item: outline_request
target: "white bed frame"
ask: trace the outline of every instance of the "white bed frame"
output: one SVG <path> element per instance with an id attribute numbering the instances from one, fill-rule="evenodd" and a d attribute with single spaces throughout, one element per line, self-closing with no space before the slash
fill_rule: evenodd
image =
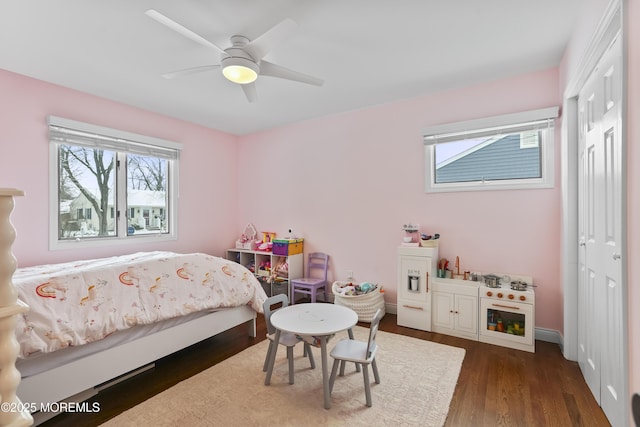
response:
<path id="1" fill-rule="evenodd" d="M 112 347 L 50 370 L 24 378 L 18 386 L 17 395 L 24 404 L 33 405 L 38 408 L 47 407 L 46 405 L 66 400 L 79 402 L 96 394 L 105 384 L 116 378 L 145 366 L 165 356 L 239 325 L 248 322 L 248 332 L 251 337 L 256 337 L 256 313 L 249 305 L 240 307 L 223 309 L 161 331 L 150 334 L 136 340 Z M 58 414 L 43 414 L 33 414 L 37 424 Z"/>

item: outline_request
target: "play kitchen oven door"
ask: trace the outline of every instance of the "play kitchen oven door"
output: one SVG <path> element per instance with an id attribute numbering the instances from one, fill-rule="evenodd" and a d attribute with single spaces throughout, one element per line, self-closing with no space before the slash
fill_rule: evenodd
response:
<path id="1" fill-rule="evenodd" d="M 534 321 L 534 308 L 533 304 L 520 302 L 516 299 L 503 299 L 483 297 L 481 287 L 480 304 L 480 310 L 479 341 L 530 352 L 535 352 Z M 499 290 L 498 294 L 502 295 Z"/>

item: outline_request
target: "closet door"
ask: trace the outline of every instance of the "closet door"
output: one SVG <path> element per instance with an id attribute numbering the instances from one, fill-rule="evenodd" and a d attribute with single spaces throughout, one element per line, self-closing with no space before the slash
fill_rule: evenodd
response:
<path id="1" fill-rule="evenodd" d="M 596 399 L 613 425 L 622 425 L 625 419 L 626 379 L 626 292 L 622 277 L 622 182 L 621 133 L 622 65 L 621 42 L 619 36 L 603 57 L 581 91 L 578 102 L 581 122 L 579 156 L 580 162 L 579 175 L 579 253 L 578 360 L 585 379 Z"/>

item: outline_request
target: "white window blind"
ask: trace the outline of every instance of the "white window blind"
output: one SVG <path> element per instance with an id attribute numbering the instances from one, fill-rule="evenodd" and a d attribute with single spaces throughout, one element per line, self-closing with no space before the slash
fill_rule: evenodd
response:
<path id="1" fill-rule="evenodd" d="M 425 144 L 432 144 L 456 141 L 463 139 L 499 137 L 501 135 L 517 133 L 521 133 L 536 132 L 542 130 L 548 130 L 554 126 L 554 119 L 549 118 L 530 122 L 502 126 L 498 126 L 489 128 L 440 134 L 428 135 L 423 136 Z"/>
<path id="2" fill-rule="evenodd" d="M 62 118 L 49 116 L 49 136 L 51 142 L 80 146 L 95 147 L 130 154 L 135 154 L 155 157 L 174 160 L 178 158 L 181 144 L 161 139 L 103 127 Z"/>
<path id="3" fill-rule="evenodd" d="M 494 117 L 446 124 L 429 127 L 424 132 L 424 141 L 425 145 L 474 138 L 489 137 L 507 133 L 513 133 L 542 130 L 547 129 L 553 126 L 555 120 L 558 116 L 558 107 L 554 107 L 522 113 L 517 113 Z"/>

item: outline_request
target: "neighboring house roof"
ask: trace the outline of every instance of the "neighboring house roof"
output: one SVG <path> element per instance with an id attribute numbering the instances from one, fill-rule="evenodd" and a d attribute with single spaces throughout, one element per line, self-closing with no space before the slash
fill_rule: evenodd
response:
<path id="1" fill-rule="evenodd" d="M 166 197 L 166 193 L 163 191 L 137 190 L 129 189 L 127 192 L 128 206 L 163 207 L 167 206 Z"/>
<path id="2" fill-rule="evenodd" d="M 522 147 L 519 134 L 513 134 L 505 136 L 490 138 L 467 150 L 441 163 L 436 166 L 436 182 L 440 183 L 451 182 L 461 182 L 539 177 L 541 172 L 540 151 L 537 145 L 533 145 Z"/>
<path id="3" fill-rule="evenodd" d="M 130 207 L 157 207 L 159 208 L 166 207 L 166 193 L 163 191 L 137 190 L 129 189 L 127 192 L 128 203 L 126 204 Z M 69 205 L 74 204 L 78 201 L 81 200 L 88 202 L 85 196 L 81 193 L 73 202 L 61 202 L 61 210 L 63 207 L 63 203 L 67 205 L 66 209 L 69 210 Z M 89 190 L 96 198 L 99 197 L 99 190 L 94 189 Z"/>
<path id="4" fill-rule="evenodd" d="M 60 214 L 65 214 L 70 213 L 72 201 L 68 200 L 64 200 L 60 202 Z"/>

